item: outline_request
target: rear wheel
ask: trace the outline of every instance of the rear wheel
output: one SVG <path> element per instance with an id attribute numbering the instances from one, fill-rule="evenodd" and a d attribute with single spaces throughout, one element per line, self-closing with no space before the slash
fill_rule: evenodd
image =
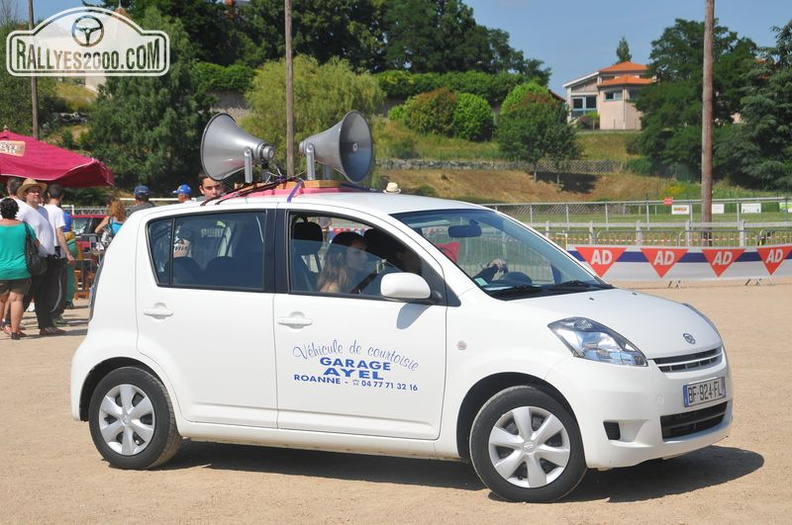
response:
<path id="1" fill-rule="evenodd" d="M 89 427 L 94 444 L 103 457 L 113 466 L 125 469 L 148 469 L 163 464 L 174 456 L 182 442 L 176 427 L 172 407 L 164 385 L 151 373 L 135 367 L 125 367 L 113 371 L 101 380 L 94 391 L 89 405 Z"/>
<path id="2" fill-rule="evenodd" d="M 544 502 L 555 501 L 570 493 L 582 480 L 587 470 L 578 425 L 568 410 L 550 396 L 535 388 L 527 386 L 517 386 L 503 390 L 491 398 L 481 409 L 474 420 L 470 437 L 470 450 L 472 463 L 481 480 L 497 495 L 509 501 Z"/>

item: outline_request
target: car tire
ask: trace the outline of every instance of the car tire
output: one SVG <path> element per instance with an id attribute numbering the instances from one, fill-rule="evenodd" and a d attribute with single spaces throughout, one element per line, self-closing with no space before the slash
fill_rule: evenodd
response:
<path id="1" fill-rule="evenodd" d="M 576 420 L 564 406 L 549 395 L 531 386 L 514 386 L 506 389 L 493 396 L 482 406 L 473 423 L 470 436 L 470 454 L 473 465 L 479 477 L 488 488 L 505 500 L 536 503 L 555 501 L 567 495 L 580 483 L 586 472 L 585 458 L 579 429 Z"/>
<path id="2" fill-rule="evenodd" d="M 111 372 L 101 380 L 93 392 L 89 407 L 89 425 L 91 436 L 98 451 L 112 466 L 123 469 L 149 469 L 163 464 L 173 457 L 179 449 L 182 439 L 177 430 L 172 406 L 165 388 L 161 381 L 147 371 L 134 367 L 123 367 Z"/>

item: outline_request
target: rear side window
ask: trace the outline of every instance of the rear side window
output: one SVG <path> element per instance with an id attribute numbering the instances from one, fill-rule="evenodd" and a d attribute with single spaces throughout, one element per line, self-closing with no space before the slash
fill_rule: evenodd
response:
<path id="1" fill-rule="evenodd" d="M 151 221 L 148 225 L 148 242 L 153 271 L 160 286 L 215 289 L 246 290 L 259 291 L 263 289 L 263 255 L 265 224 L 265 214 L 261 212 L 244 212 L 188 215 Z"/>

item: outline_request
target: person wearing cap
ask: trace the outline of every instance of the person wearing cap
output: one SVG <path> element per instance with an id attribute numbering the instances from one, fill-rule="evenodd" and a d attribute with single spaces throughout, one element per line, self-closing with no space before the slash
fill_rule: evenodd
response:
<path id="1" fill-rule="evenodd" d="M 145 209 L 151 208 L 155 206 L 152 202 L 149 202 L 150 191 L 148 187 L 144 185 L 139 185 L 134 188 L 134 193 L 135 205 L 132 206 L 126 215 L 130 215 L 133 213 Z"/>
<path id="2" fill-rule="evenodd" d="M 393 194 L 397 194 L 401 193 L 401 190 L 399 186 L 396 182 L 389 182 L 383 192 L 386 193 Z"/>
<path id="3" fill-rule="evenodd" d="M 60 274 L 58 265 L 54 262 L 56 245 L 60 245 L 54 227 L 49 222 L 48 213 L 43 204 L 43 195 L 47 187 L 45 183 L 26 178 L 15 190 L 19 205 L 17 219 L 28 224 L 33 230 L 39 242 L 39 251 L 49 259 L 48 269 L 42 274 L 37 276 L 32 276 L 30 288 L 24 298 L 23 305 L 26 310 L 31 301 L 35 301 L 35 311 L 39 328 L 39 334 L 43 336 L 60 335 L 66 332 L 54 326 L 51 301 L 52 290 L 57 286 Z M 65 240 L 62 249 L 66 251 Z"/>
<path id="4" fill-rule="evenodd" d="M 191 190 L 188 184 L 181 184 L 177 189 L 172 192 L 172 194 L 176 195 L 179 203 L 184 203 L 190 201 Z"/>

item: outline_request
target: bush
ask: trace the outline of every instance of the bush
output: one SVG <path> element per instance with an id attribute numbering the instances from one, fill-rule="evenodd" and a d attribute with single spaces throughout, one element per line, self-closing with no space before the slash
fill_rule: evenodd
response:
<path id="1" fill-rule="evenodd" d="M 640 158 L 632 159 L 628 160 L 625 164 L 625 171 L 626 171 L 641 175 L 652 175 L 654 170 L 651 160 L 646 157 L 638 157 Z"/>
<path id="2" fill-rule="evenodd" d="M 627 138 L 625 146 L 626 153 L 633 155 L 640 155 L 640 136 L 638 133 Z"/>
<path id="3" fill-rule="evenodd" d="M 599 116 L 598 112 L 590 112 L 585 114 L 578 118 L 577 123 L 581 128 L 589 130 L 594 130 L 599 129 L 600 116 Z"/>
<path id="4" fill-rule="evenodd" d="M 450 137 L 453 128 L 454 114 L 457 101 L 457 94 L 446 88 L 441 88 L 436 90 L 418 95 L 408 100 L 405 109 L 405 125 L 409 128 L 423 134 L 433 133 Z"/>
<path id="5" fill-rule="evenodd" d="M 468 93 L 463 93 L 458 95 L 453 120 L 453 132 L 455 137 L 473 141 L 483 141 L 491 138 L 494 125 L 492 111 L 486 100 L 480 96 Z"/>
<path id="6" fill-rule="evenodd" d="M 375 75 L 380 87 L 388 97 L 406 99 L 419 94 L 444 87 L 456 92 L 464 92 L 481 96 L 492 105 L 498 103 L 516 86 L 525 81 L 525 77 L 515 73 L 500 73 L 494 75 L 476 71 L 461 72 L 451 72 L 443 74 L 429 73 L 421 73 L 415 74 L 400 70 L 392 70 L 379 73 Z"/>
<path id="7" fill-rule="evenodd" d="M 255 73 L 253 69 L 242 65 L 234 65 L 226 67 L 210 63 L 197 63 L 196 70 L 200 82 L 204 89 L 211 91 L 235 91 L 244 92 L 248 90 L 250 86 Z"/>
<path id="8" fill-rule="evenodd" d="M 550 96 L 550 93 L 548 89 L 534 82 L 528 82 L 515 86 L 505 97 L 501 105 L 501 115 L 511 110 L 514 105 L 522 101 L 528 93 L 541 96 Z"/>
<path id="9" fill-rule="evenodd" d="M 391 108 L 388 113 L 388 118 L 393 121 L 398 121 L 400 122 L 404 120 L 406 114 L 404 105 L 398 105 Z"/>

